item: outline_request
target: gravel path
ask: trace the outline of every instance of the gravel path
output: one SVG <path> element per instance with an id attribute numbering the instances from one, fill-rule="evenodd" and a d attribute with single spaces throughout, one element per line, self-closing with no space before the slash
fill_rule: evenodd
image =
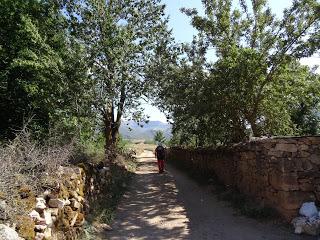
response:
<path id="1" fill-rule="evenodd" d="M 294 239 L 298 240 L 307 239 L 317 239 L 313 237 L 297 236 L 292 234 L 286 229 L 271 224 L 261 223 L 255 220 L 240 216 L 235 216 L 233 210 L 227 207 L 225 203 L 217 201 L 212 193 L 205 188 L 200 186 L 178 170 L 171 167 L 170 166 L 165 174 L 158 174 L 156 162 L 151 151 L 143 153 L 139 159 L 139 165 L 136 176 L 128 190 L 124 196 L 118 208 L 115 221 L 112 226 L 114 230 L 106 234 L 105 239 L 115 240 L 136 239 L 143 239 L 158 240 L 162 239 L 223 240 L 285 240 Z"/>

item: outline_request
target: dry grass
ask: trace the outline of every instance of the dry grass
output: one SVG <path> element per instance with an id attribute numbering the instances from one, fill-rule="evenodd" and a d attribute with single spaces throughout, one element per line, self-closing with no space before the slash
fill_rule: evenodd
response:
<path id="1" fill-rule="evenodd" d="M 72 145 L 62 147 L 58 146 L 46 146 L 38 144 L 32 140 L 28 131 L 23 130 L 14 140 L 7 144 L 0 147 L 0 198 L 4 199 L 8 205 L 7 212 L 9 217 L 26 214 L 26 213 L 34 202 L 34 197 L 46 188 L 52 188 L 56 185 L 55 178 L 59 166 L 63 165 L 67 165 L 72 153 Z"/>

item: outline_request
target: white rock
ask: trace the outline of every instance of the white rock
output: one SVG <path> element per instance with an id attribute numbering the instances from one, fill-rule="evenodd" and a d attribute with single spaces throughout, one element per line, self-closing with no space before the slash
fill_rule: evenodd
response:
<path id="1" fill-rule="evenodd" d="M 8 217 L 8 206 L 6 202 L 7 201 L 1 200 L 0 201 L 0 219 L 2 220 L 6 220 Z"/>
<path id="2" fill-rule="evenodd" d="M 46 190 L 43 195 L 46 196 L 50 195 L 51 193 L 51 191 L 50 190 Z"/>
<path id="3" fill-rule="evenodd" d="M 295 234 L 302 234 L 303 230 L 302 226 L 297 226 L 294 231 Z"/>
<path id="4" fill-rule="evenodd" d="M 0 224 L 0 239 L 3 240 L 23 240 L 23 239 L 19 237 L 18 233 L 13 229 L 3 224 Z"/>
<path id="5" fill-rule="evenodd" d="M 48 227 L 52 227 L 53 223 L 51 215 L 51 212 L 46 210 L 44 212 L 44 216 L 46 224 Z"/>
<path id="6" fill-rule="evenodd" d="M 46 202 L 44 198 L 36 198 L 36 209 L 42 210 L 46 208 Z"/>
<path id="7" fill-rule="evenodd" d="M 44 238 L 47 239 L 51 239 L 52 237 L 52 229 L 51 228 L 47 228 L 44 233 Z"/>
<path id="8" fill-rule="evenodd" d="M 37 211 L 33 210 L 30 214 L 29 212 L 29 215 L 34 221 L 39 220 L 41 219 L 39 218 L 41 218 L 39 213 Z"/>
<path id="9" fill-rule="evenodd" d="M 84 198 L 82 196 L 78 196 L 77 199 L 78 202 L 83 203 L 84 202 Z"/>
<path id="10" fill-rule="evenodd" d="M 65 200 L 65 205 L 67 206 L 71 204 L 70 200 L 68 199 Z"/>
<path id="11" fill-rule="evenodd" d="M 78 175 L 77 177 L 77 174 L 73 173 L 70 177 L 71 180 L 73 180 L 77 179 Z"/>
<path id="12" fill-rule="evenodd" d="M 46 225 L 35 225 L 35 228 L 37 231 L 44 232 L 47 227 Z"/>
<path id="13" fill-rule="evenodd" d="M 49 208 L 48 211 L 50 211 L 52 217 L 53 216 L 57 216 L 59 212 L 59 209 L 57 208 Z"/>
<path id="14" fill-rule="evenodd" d="M 78 215 L 77 211 L 70 223 L 70 226 L 73 227 L 77 219 Z"/>
<path id="15" fill-rule="evenodd" d="M 295 231 L 293 231 L 297 234 L 299 234 L 303 233 L 303 227 L 306 223 L 308 221 L 306 217 L 296 217 L 298 218 L 294 218 L 291 223 L 292 223 L 295 229 Z"/>
<path id="16" fill-rule="evenodd" d="M 310 218 L 318 215 L 318 212 L 317 207 L 316 207 L 314 202 L 306 202 L 304 203 L 303 203 L 299 211 L 299 214 L 306 217 Z"/>
<path id="17" fill-rule="evenodd" d="M 71 202 L 71 207 L 75 209 L 77 209 L 81 208 L 81 204 L 77 201 L 74 199 L 72 199 Z"/>
<path id="18" fill-rule="evenodd" d="M 65 201 L 60 199 L 50 199 L 48 203 L 48 204 L 50 207 L 51 208 L 56 208 L 60 209 L 64 207 L 65 205 Z"/>
<path id="19" fill-rule="evenodd" d="M 46 223 L 45 218 L 40 217 L 37 221 L 36 219 L 36 224 L 39 225 L 46 225 Z"/>
<path id="20" fill-rule="evenodd" d="M 43 233 L 37 233 L 35 237 L 35 240 L 43 240 L 45 238 L 45 234 Z"/>
<path id="21" fill-rule="evenodd" d="M 303 217 L 298 217 L 294 219 L 293 218 L 292 223 L 295 229 L 295 233 L 298 234 L 305 233 L 307 234 L 316 236 L 317 235 L 320 233 L 320 219 L 319 219 L 315 217 L 311 218 Z"/>

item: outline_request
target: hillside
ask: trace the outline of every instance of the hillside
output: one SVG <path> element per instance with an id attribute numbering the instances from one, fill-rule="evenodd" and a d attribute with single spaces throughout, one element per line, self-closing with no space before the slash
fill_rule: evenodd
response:
<path id="1" fill-rule="evenodd" d="M 171 125 L 167 123 L 165 123 L 158 121 L 151 121 L 147 124 L 143 124 L 143 127 L 139 126 L 136 122 L 132 121 L 124 121 L 121 125 L 120 130 L 120 134 L 126 139 L 137 139 L 152 140 L 156 131 L 163 131 L 166 138 L 170 138 L 171 136 Z"/>

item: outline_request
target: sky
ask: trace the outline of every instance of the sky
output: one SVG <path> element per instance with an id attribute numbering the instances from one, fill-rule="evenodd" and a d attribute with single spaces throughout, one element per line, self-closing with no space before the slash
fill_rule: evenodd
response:
<path id="1" fill-rule="evenodd" d="M 167 5 L 166 12 L 169 16 L 169 26 L 172 30 L 173 35 L 177 42 L 188 42 L 192 41 L 193 37 L 197 32 L 190 24 L 190 20 L 187 16 L 180 12 L 180 8 L 184 7 L 189 8 L 195 8 L 200 12 L 198 13 L 203 13 L 203 8 L 200 0 L 163 0 L 162 2 Z M 292 0 L 269 0 L 269 5 L 274 13 L 281 18 L 284 8 L 291 6 Z M 150 116 L 150 120 L 155 121 L 159 121 L 166 122 L 165 115 L 159 111 L 156 107 L 154 107 L 149 104 L 142 104 L 145 109 L 145 113 Z M 316 65 L 320 65 L 320 58 L 314 57 L 305 59 L 301 59 L 300 63 L 311 66 Z M 208 58 L 214 59 L 214 54 L 210 53 Z"/>

